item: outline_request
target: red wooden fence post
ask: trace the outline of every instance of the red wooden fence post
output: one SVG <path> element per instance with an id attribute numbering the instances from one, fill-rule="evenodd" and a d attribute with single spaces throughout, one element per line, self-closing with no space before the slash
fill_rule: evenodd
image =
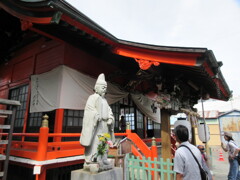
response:
<path id="1" fill-rule="evenodd" d="M 153 161 L 155 157 L 156 159 L 158 156 L 157 148 L 156 143 L 156 139 L 154 136 L 152 139 L 151 152 L 151 158 Z"/>
<path id="2" fill-rule="evenodd" d="M 49 130 L 48 125 L 48 118 L 50 118 L 46 115 L 44 115 L 43 118 L 42 125 L 40 129 L 39 136 L 38 145 L 38 149 L 36 159 L 38 161 L 42 161 L 46 160 L 47 153 L 48 137 Z"/>
<path id="3" fill-rule="evenodd" d="M 151 153 L 151 159 L 153 162 L 156 158 L 157 160 L 158 155 L 156 143 L 156 138 L 154 137 L 152 138 Z M 151 171 L 152 177 L 153 180 L 157 179 L 157 175 L 155 171 Z M 153 169 L 156 168 L 156 166 L 155 168 L 153 163 L 152 166 Z"/>
<path id="4" fill-rule="evenodd" d="M 130 122 L 127 122 L 126 133 L 131 133 L 131 131 Z"/>

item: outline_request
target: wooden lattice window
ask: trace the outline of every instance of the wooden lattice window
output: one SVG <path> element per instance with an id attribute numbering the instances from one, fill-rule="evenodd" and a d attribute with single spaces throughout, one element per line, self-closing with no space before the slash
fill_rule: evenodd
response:
<path id="1" fill-rule="evenodd" d="M 16 117 L 14 127 L 15 132 L 21 132 L 24 122 L 24 117 L 26 110 L 27 99 L 28 91 L 28 85 L 24 85 L 10 90 L 9 97 L 9 99 L 14 100 L 20 101 L 21 105 L 22 106 L 18 106 L 16 112 Z M 9 119 L 8 120 L 9 122 Z"/>
<path id="2" fill-rule="evenodd" d="M 115 122 L 114 127 L 115 125 L 115 131 L 118 130 L 119 126 L 119 122 L 120 112 L 120 104 L 121 103 L 117 102 L 111 105 L 110 106 L 112 110 L 114 116 Z"/>
<path id="3" fill-rule="evenodd" d="M 29 127 L 40 127 L 43 119 L 43 113 L 41 112 L 37 112 L 35 113 L 29 113 Z"/>
<path id="4" fill-rule="evenodd" d="M 82 110 L 64 110 L 64 126 L 69 127 L 81 127 L 82 125 L 83 119 L 83 115 L 84 111 Z"/>

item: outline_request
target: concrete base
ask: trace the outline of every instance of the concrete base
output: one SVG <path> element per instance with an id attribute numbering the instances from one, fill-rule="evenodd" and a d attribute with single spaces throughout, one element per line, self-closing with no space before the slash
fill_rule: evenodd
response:
<path id="1" fill-rule="evenodd" d="M 115 167 L 112 169 L 107 171 L 103 171 L 98 173 L 92 173 L 88 171 L 82 169 L 78 170 L 75 170 L 71 172 L 71 180 L 122 180 L 123 178 L 123 169 L 119 167 Z"/>

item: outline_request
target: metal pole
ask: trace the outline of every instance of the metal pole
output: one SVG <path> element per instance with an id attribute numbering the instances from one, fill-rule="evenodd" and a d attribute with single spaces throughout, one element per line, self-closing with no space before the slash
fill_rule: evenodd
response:
<path id="1" fill-rule="evenodd" d="M 205 114 L 204 109 L 203 100 L 201 97 L 202 108 L 202 112 L 204 125 L 204 129 L 205 139 L 205 143 L 207 143 L 207 141 L 206 134 L 207 136 L 206 131 L 206 127 Z"/>
<path id="2" fill-rule="evenodd" d="M 204 141 L 205 145 L 205 146 L 207 157 L 209 157 L 209 152 L 207 140 L 207 136 L 206 125 L 205 115 L 203 101 L 202 97 L 201 96 L 202 109 L 202 113 L 204 125 L 204 129 L 205 139 L 205 143 Z M 208 164 L 209 167 L 209 162 L 207 162 Z"/>

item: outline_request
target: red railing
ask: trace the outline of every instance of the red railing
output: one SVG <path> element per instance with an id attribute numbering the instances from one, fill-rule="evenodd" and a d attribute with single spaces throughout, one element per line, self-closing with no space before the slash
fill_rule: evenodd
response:
<path id="1" fill-rule="evenodd" d="M 20 141 L 12 141 L 11 148 L 11 156 L 16 156 L 30 159 L 34 160 L 41 161 L 71 156 L 82 155 L 84 154 L 84 147 L 80 145 L 79 141 L 53 142 L 48 142 L 48 138 L 51 137 L 80 137 L 80 133 L 48 133 L 48 128 L 40 128 L 40 132 L 38 133 L 13 133 L 13 137 L 38 137 L 38 142 Z M 3 147 L 0 147 L 0 152 L 3 153 L 5 149 L 4 145 Z M 0 135 L 5 136 L 7 136 L 7 133 L 0 133 Z"/>
<path id="2" fill-rule="evenodd" d="M 80 138 L 81 133 L 49 133 L 49 127 L 41 127 L 39 133 L 13 133 L 13 137 L 21 137 L 22 141 L 12 141 L 11 148 L 11 156 L 16 156 L 30 159 L 38 161 L 42 161 L 64 157 L 75 156 L 84 154 L 84 147 L 80 145 L 80 141 L 69 141 L 63 142 L 65 141 L 48 142 L 48 137 L 75 137 Z M 131 130 L 126 130 L 126 133 L 115 133 L 115 136 L 124 136 L 131 140 L 136 146 L 132 146 L 132 152 L 137 156 L 141 156 L 140 151 L 144 156 L 153 158 L 157 157 L 157 150 L 156 143 L 152 145 L 150 149 L 136 133 L 131 133 Z M 38 137 L 38 142 L 34 142 L 24 141 L 25 137 Z M 0 147 L 0 152 L 4 155 L 5 148 L 4 146 Z M 7 133 L 0 133 L 1 136 L 7 136 Z"/>

